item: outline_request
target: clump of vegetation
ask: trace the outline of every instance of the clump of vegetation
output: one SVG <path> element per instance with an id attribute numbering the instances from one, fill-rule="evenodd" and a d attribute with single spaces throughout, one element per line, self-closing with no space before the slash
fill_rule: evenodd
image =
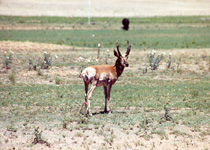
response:
<path id="1" fill-rule="evenodd" d="M 145 115 L 144 118 L 140 123 L 140 127 L 145 130 L 149 127 L 150 120 L 147 118 L 147 115 Z"/>
<path id="2" fill-rule="evenodd" d="M 51 67 L 52 61 L 50 53 L 49 55 L 45 50 L 44 55 L 44 60 L 41 65 L 41 68 L 44 69 L 49 69 L 50 65 Z"/>
<path id="3" fill-rule="evenodd" d="M 7 128 L 8 131 L 17 132 L 17 128 L 11 125 L 8 125 Z"/>
<path id="4" fill-rule="evenodd" d="M 33 142 L 31 143 L 33 144 L 37 144 L 38 143 L 42 144 L 46 144 L 46 146 L 50 147 L 50 144 L 46 141 L 42 139 L 42 131 L 39 131 L 39 127 L 36 127 L 34 133 L 35 137 Z"/>
<path id="5" fill-rule="evenodd" d="M 158 67 L 161 60 L 163 59 L 164 53 L 160 54 L 156 56 L 156 51 L 154 50 L 152 50 L 149 55 L 149 62 L 151 69 L 152 70 L 156 70 Z"/>
<path id="6" fill-rule="evenodd" d="M 41 57 L 37 58 L 39 59 L 37 60 L 31 57 L 29 57 L 29 63 L 28 61 L 29 67 L 29 71 L 34 70 L 39 72 L 40 69 L 49 69 L 52 64 L 52 61 L 51 54 L 50 54 L 45 51 L 43 57 L 44 55 L 43 61 Z M 55 57 L 57 58 L 57 54 Z"/>
<path id="7" fill-rule="evenodd" d="M 183 71 L 181 68 L 181 57 L 180 57 L 177 63 L 177 68 L 176 72 L 181 74 Z"/>
<path id="8" fill-rule="evenodd" d="M 172 53 L 169 53 L 169 59 L 168 63 L 167 68 L 171 68 L 172 64 Z"/>
<path id="9" fill-rule="evenodd" d="M 5 52 L 4 56 L 3 67 L 7 69 L 10 69 L 11 68 L 12 60 L 13 53 L 11 50 L 9 54 L 6 53 L 8 52 Z"/>
<path id="10" fill-rule="evenodd" d="M 68 121 L 64 120 L 63 121 L 63 125 L 62 125 L 64 129 L 68 129 L 67 128 Z"/>
<path id="11" fill-rule="evenodd" d="M 166 121 L 171 121 L 172 119 L 172 118 L 169 114 L 170 110 L 169 105 L 167 102 L 166 105 L 164 105 L 165 114 L 164 117 Z"/>
<path id="12" fill-rule="evenodd" d="M 198 97 L 199 93 L 199 92 L 196 88 L 195 90 L 191 90 L 190 93 L 193 98 Z"/>
<path id="13" fill-rule="evenodd" d="M 10 73 L 12 74 L 8 75 L 9 80 L 10 80 L 14 85 L 16 81 L 16 77 L 15 73 Z"/>
<path id="14" fill-rule="evenodd" d="M 167 139 L 168 138 L 165 131 L 162 129 L 163 130 L 158 129 L 160 130 L 155 130 L 150 133 L 152 134 L 156 134 L 160 136 L 162 140 L 165 138 Z"/>
<path id="15" fill-rule="evenodd" d="M 63 82 L 63 80 L 58 77 L 56 77 L 55 82 L 57 84 L 62 84 Z"/>
<path id="16" fill-rule="evenodd" d="M 33 61 L 30 57 L 29 60 L 29 71 L 34 70 L 36 71 L 37 69 L 37 65 L 36 61 Z"/>
<path id="17" fill-rule="evenodd" d="M 159 123 L 161 124 L 163 122 L 168 121 L 172 121 L 173 119 L 170 114 L 171 107 L 170 109 L 169 103 L 166 103 L 164 106 L 164 108 L 165 112 L 163 117 L 161 117 Z"/>

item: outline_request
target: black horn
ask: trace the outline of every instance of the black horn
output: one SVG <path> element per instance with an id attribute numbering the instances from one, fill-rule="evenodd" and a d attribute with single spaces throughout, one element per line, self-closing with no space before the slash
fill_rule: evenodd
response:
<path id="1" fill-rule="evenodd" d="M 131 46 L 128 40 L 127 39 L 128 47 L 126 53 L 125 57 L 126 55 L 126 58 L 129 54 L 131 49 Z"/>
<path id="2" fill-rule="evenodd" d="M 119 45 L 117 41 L 116 45 L 119 56 L 122 56 L 119 49 Z"/>

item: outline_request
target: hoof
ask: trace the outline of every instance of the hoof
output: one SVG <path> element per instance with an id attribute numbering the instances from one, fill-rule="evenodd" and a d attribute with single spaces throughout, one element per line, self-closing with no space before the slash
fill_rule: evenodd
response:
<path id="1" fill-rule="evenodd" d="M 111 114 L 111 113 L 110 109 L 109 111 L 105 110 L 104 113 L 107 114 Z"/>
<path id="2" fill-rule="evenodd" d="M 86 115 L 87 117 L 90 116 L 91 118 L 92 114 L 90 110 L 88 110 Z"/>

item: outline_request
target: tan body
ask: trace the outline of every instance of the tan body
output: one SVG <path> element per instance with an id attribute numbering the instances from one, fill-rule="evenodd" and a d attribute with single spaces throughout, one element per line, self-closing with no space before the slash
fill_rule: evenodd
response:
<path id="1" fill-rule="evenodd" d="M 95 75 L 93 80 L 91 82 L 97 81 L 96 84 L 97 87 L 102 86 L 108 86 L 108 84 L 112 84 L 113 85 L 117 80 L 119 76 L 117 74 L 116 66 L 106 65 L 103 65 L 99 66 L 88 66 L 95 69 L 96 71 L 96 75 Z M 86 69 L 86 73 L 88 73 L 88 69 Z M 90 82 L 89 80 L 88 82 Z"/>
<path id="2" fill-rule="evenodd" d="M 125 56 L 122 56 L 119 50 L 119 46 L 117 42 L 117 46 L 118 54 L 115 50 L 114 53 L 117 58 L 118 58 L 114 66 L 110 65 L 106 65 L 90 66 L 86 68 L 82 71 L 82 77 L 84 81 L 85 87 L 85 102 L 87 102 L 87 107 L 86 105 L 87 110 L 87 114 L 91 116 L 92 114 L 90 110 L 90 100 L 91 96 L 94 91 L 96 87 L 103 86 L 104 86 L 105 100 L 105 107 L 104 111 L 105 113 L 109 113 L 110 109 L 109 108 L 109 103 L 111 90 L 112 86 L 117 80 L 122 73 L 125 67 L 128 67 L 127 59 L 130 51 L 131 46 L 129 45 L 128 49 Z M 91 84 L 91 88 L 88 92 L 88 85 Z"/>

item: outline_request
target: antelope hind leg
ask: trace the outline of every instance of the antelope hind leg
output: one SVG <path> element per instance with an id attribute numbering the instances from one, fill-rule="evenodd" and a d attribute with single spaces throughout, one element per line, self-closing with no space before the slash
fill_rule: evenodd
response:
<path id="1" fill-rule="evenodd" d="M 87 107 L 87 115 L 92 116 L 91 110 L 90 107 L 90 99 L 92 95 L 92 94 L 96 88 L 96 86 L 97 85 L 93 84 L 92 83 L 91 88 L 88 93 L 87 98 L 87 104 L 88 102 Z"/>

